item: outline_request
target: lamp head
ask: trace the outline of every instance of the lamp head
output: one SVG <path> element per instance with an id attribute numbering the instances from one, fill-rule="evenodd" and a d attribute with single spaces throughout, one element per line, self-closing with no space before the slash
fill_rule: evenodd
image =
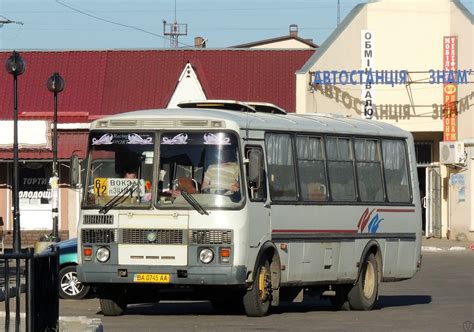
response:
<path id="1" fill-rule="evenodd" d="M 65 82 L 64 80 L 59 73 L 56 72 L 51 76 L 48 78 L 47 83 L 47 87 L 50 92 L 53 92 L 58 93 L 64 90 Z"/>
<path id="2" fill-rule="evenodd" d="M 26 64 L 18 52 L 14 51 L 13 51 L 11 55 L 7 60 L 5 64 L 7 72 L 15 76 L 19 76 L 19 75 L 23 74 L 26 68 Z"/>

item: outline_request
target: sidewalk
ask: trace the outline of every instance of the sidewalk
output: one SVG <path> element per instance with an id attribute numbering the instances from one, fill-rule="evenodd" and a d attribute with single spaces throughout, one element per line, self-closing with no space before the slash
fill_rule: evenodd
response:
<path id="1" fill-rule="evenodd" d="M 58 332 L 102 332 L 104 329 L 100 318 L 91 318 L 84 316 L 60 316 L 59 321 Z M 20 330 L 21 331 L 26 331 L 26 321 L 25 308 L 26 300 L 24 292 L 21 296 Z M 15 311 L 16 301 L 15 294 L 11 294 L 13 295 L 10 301 L 10 330 L 13 330 L 15 326 Z M 5 310 L 5 302 L 0 301 L 0 326 L 5 326 L 5 319 L 6 315 Z"/>
<path id="2" fill-rule="evenodd" d="M 474 250 L 474 242 L 470 241 L 464 241 L 448 240 L 444 238 L 443 239 L 431 238 L 427 238 L 429 239 L 423 237 L 422 242 L 422 251 L 428 252 L 447 251 L 457 251 Z"/>

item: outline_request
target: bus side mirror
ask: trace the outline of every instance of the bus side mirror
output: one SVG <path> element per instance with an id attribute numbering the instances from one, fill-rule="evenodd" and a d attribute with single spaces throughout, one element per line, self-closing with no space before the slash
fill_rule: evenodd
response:
<path id="1" fill-rule="evenodd" d="M 79 159 L 77 155 L 72 155 L 70 159 L 70 171 L 69 169 L 70 175 L 70 186 L 73 187 L 77 187 L 80 183 L 80 166 Z"/>
<path id="2" fill-rule="evenodd" d="M 251 188 L 258 189 L 259 186 L 261 182 L 261 167 L 262 169 L 261 160 L 261 152 L 258 150 L 250 150 L 248 155 L 249 165 L 248 183 Z"/>

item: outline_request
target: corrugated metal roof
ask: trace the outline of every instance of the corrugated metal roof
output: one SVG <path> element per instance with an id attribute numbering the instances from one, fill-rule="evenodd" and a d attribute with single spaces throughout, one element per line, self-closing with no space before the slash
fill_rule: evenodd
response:
<path id="1" fill-rule="evenodd" d="M 58 132 L 58 159 L 69 159 L 72 154 L 77 154 L 82 160 L 86 154 L 87 145 L 88 131 L 75 132 Z M 35 149 L 29 148 L 31 149 L 21 149 L 19 155 L 19 159 L 52 159 L 53 157 L 52 150 L 43 148 Z M 13 159 L 13 153 L 12 149 L 0 149 L 0 159 L 7 160 Z"/>
<path id="2" fill-rule="evenodd" d="M 53 109 L 53 95 L 46 89 L 46 81 L 53 72 L 59 72 L 64 78 L 66 83 L 64 91 L 59 94 L 58 109 L 60 122 L 86 122 L 104 115 L 110 115 L 139 109 L 162 108 L 166 106 L 171 97 L 184 66 L 189 62 L 195 70 L 207 97 L 211 99 L 231 99 L 270 102 L 291 112 L 295 112 L 296 96 L 296 82 L 295 73 L 315 51 L 313 50 L 258 50 L 236 49 L 212 50 L 187 50 L 59 51 L 29 51 L 20 53 L 27 63 L 26 72 L 18 78 L 19 104 L 20 118 L 51 118 Z M 13 106 L 13 88 L 12 77 L 4 70 L 0 70 L 0 119 L 11 119 Z M 10 52 L 0 52 L 0 63 L 4 63 L 9 56 Z"/>

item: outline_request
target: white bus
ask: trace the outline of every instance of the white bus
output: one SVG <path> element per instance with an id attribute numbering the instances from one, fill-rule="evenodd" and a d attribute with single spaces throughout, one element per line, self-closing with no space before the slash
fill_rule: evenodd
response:
<path id="1" fill-rule="evenodd" d="M 389 124 L 348 117 L 311 114 L 286 114 L 281 110 L 240 103 L 209 102 L 181 104 L 182 109 L 146 110 L 114 115 L 91 123 L 85 182 L 78 234 L 79 280 L 97 288 L 103 315 L 121 315 L 128 304 L 156 302 L 168 299 L 204 299 L 221 309 L 242 306 L 248 316 L 262 316 L 281 301 L 300 301 L 305 291 L 327 297 L 336 309 L 370 310 L 377 301 L 379 282 L 404 280 L 413 276 L 421 265 L 421 215 L 413 138 L 411 134 Z M 78 182 L 77 172 L 73 170 L 71 177 L 73 186 Z M 78 169 L 74 160 L 72 170 Z"/>

